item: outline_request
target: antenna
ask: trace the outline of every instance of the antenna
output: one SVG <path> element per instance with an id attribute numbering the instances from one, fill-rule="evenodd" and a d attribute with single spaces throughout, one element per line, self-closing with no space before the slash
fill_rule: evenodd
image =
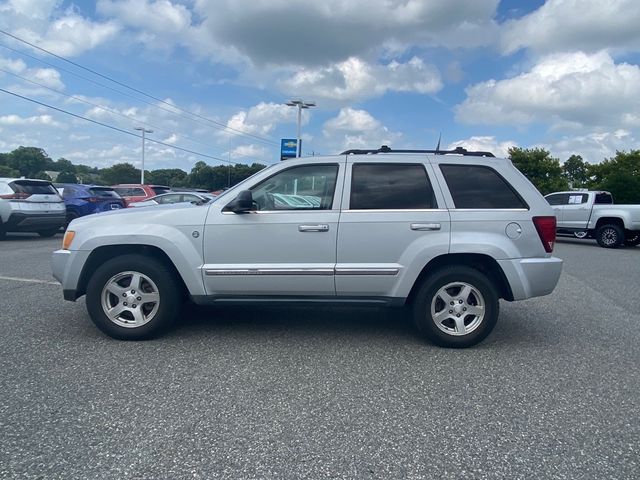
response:
<path id="1" fill-rule="evenodd" d="M 440 131 L 439 136 L 437 144 L 435 151 L 438 152 L 440 151 L 441 137 L 441 133 Z"/>

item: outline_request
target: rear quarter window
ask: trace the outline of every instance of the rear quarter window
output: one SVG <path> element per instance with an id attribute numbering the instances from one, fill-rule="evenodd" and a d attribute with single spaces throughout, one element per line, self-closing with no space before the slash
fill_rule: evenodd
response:
<path id="1" fill-rule="evenodd" d="M 440 167 L 454 202 L 455 208 L 464 209 L 528 209 L 528 206 L 511 185 L 491 167 L 480 165 L 464 165 L 442 164 Z"/>
<path id="2" fill-rule="evenodd" d="M 50 194 L 58 195 L 58 191 L 54 188 L 52 184 L 48 183 L 41 182 L 23 181 L 16 181 L 11 183 L 11 187 L 15 193 L 23 193 L 31 195 L 52 195 Z"/>

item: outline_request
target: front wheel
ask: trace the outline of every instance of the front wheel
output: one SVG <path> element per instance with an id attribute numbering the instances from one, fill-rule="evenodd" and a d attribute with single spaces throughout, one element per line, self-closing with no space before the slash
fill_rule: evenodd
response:
<path id="1" fill-rule="evenodd" d="M 54 228 L 56 229 L 53 229 L 38 231 L 38 235 L 44 238 L 48 238 L 52 237 L 58 233 L 60 229 L 58 228 Z"/>
<path id="2" fill-rule="evenodd" d="M 604 248 L 616 248 L 620 246 L 624 243 L 624 232 L 622 228 L 617 225 L 613 224 L 603 225 L 604 226 L 599 227 L 596 233 L 596 238 L 598 245 Z"/>
<path id="3" fill-rule="evenodd" d="M 453 266 L 438 271 L 426 278 L 419 289 L 413 306 L 414 322 L 419 330 L 432 342 L 443 347 L 463 348 L 475 345 L 488 336 L 496 325 L 499 309 L 499 301 L 496 289 L 488 277 L 471 267 Z"/>
<path id="4" fill-rule="evenodd" d="M 588 232 L 586 231 L 575 231 L 577 232 L 573 232 L 574 237 L 579 239 L 583 239 L 587 237 L 588 236 Z"/>
<path id="5" fill-rule="evenodd" d="M 98 268 L 92 276 L 87 287 L 86 303 L 89 314 L 93 322 L 101 331 L 114 338 L 124 340 L 142 340 L 156 337 L 165 331 L 177 318 L 181 304 L 181 288 L 175 273 L 161 262 L 153 258 L 139 255 L 124 255 L 107 261 Z"/>

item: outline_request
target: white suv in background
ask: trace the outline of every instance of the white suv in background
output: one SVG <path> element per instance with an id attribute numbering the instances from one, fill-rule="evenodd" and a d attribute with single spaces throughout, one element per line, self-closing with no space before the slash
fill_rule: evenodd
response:
<path id="1" fill-rule="evenodd" d="M 288 160 L 264 169 L 203 206 L 184 204 L 101 214 L 100 218 L 86 217 L 72 221 L 63 241 L 63 248 L 52 255 L 53 276 L 62 282 L 64 298 L 73 301 L 86 293 L 86 304 L 93 322 L 107 334 L 120 339 L 144 339 L 160 334 L 179 316 L 181 302 L 188 297 L 197 304 L 238 303 L 344 303 L 412 307 L 415 326 L 433 342 L 443 346 L 462 347 L 474 345 L 487 336 L 497 322 L 500 299 L 514 301 L 549 294 L 554 290 L 561 272 L 562 260 L 552 257 L 556 225 L 552 209 L 535 187 L 508 161 L 483 152 L 451 151 L 394 151 L 386 149 L 344 152 L 340 155 Z"/>
<path id="2" fill-rule="evenodd" d="M 66 222 L 66 210 L 64 202 L 51 182 L 42 180 L 18 178 L 0 178 L 0 239 L 4 238 L 6 232 L 35 232 L 44 237 L 54 236 Z"/>

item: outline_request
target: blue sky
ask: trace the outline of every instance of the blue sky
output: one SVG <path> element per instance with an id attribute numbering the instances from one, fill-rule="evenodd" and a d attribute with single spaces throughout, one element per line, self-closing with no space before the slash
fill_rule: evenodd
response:
<path id="1" fill-rule="evenodd" d="M 505 155 L 510 146 L 546 148 L 563 161 L 575 152 L 594 164 L 614 155 L 616 150 L 638 149 L 640 117 L 640 10 L 636 0 L 549 0 L 545 1 L 449 0 L 248 0 L 100 0 L 96 2 L 57 0 L 0 0 L 0 29 L 162 101 L 154 100 L 0 33 L 0 88 L 136 134 L 133 128 L 140 125 L 155 131 L 148 136 L 170 146 L 148 143 L 146 169 L 178 167 L 188 171 L 199 159 L 215 165 L 222 160 L 243 163 L 279 161 L 279 140 L 296 136 L 296 111 L 284 102 L 296 98 L 317 102 L 317 107 L 303 113 L 303 154 L 334 154 L 348 148 L 376 148 L 385 143 L 396 148 L 434 148 L 441 133 L 443 147 L 463 146 Z M 8 151 L 20 145 L 40 146 L 53 157 L 103 167 L 126 161 L 140 166 L 141 140 L 0 92 L 0 151 Z M 170 148 L 171 145 L 207 155 L 206 157 Z"/>

